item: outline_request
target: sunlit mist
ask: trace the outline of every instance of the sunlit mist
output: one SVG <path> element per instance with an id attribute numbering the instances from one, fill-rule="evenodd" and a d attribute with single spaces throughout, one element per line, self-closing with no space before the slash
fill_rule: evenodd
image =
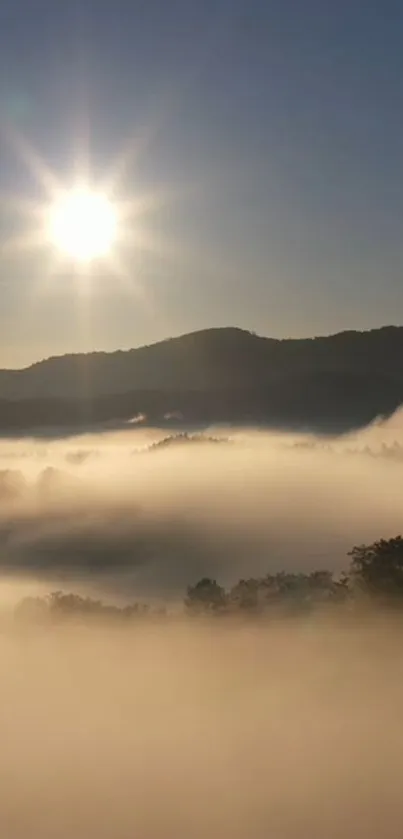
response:
<path id="1" fill-rule="evenodd" d="M 0 652 L 2 684 L 0 715 L 2 798 L 0 832 L 9 839 L 104 839 L 140 836 L 144 839 L 268 839 L 400 839 L 403 756 L 401 651 L 403 631 L 401 613 L 349 612 L 349 606 L 260 618 L 197 618 L 182 611 L 186 587 L 207 574 L 225 584 L 270 572 L 346 568 L 349 547 L 401 529 L 401 489 L 403 473 L 403 412 L 349 436 L 331 439 L 250 429 L 210 429 L 203 434 L 180 435 L 142 426 L 145 416 L 138 414 L 126 429 L 59 439 L 1 439 L 0 444 Z M 56 588 L 118 604 L 147 601 L 157 605 L 155 616 L 117 620 L 110 612 L 86 619 L 60 612 L 47 622 L 33 606 Z"/>

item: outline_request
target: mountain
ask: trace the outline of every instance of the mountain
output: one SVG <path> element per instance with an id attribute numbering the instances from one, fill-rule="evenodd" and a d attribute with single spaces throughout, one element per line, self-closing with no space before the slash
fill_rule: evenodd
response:
<path id="1" fill-rule="evenodd" d="M 167 413 L 180 412 L 187 422 L 272 422 L 292 425 L 304 423 L 351 425 L 367 422 L 380 414 L 388 414 L 403 402 L 403 327 L 390 327 L 364 332 L 349 331 L 330 336 L 310 339 L 270 339 L 233 327 L 199 331 L 136 349 L 108 353 L 100 352 L 53 357 L 21 370 L 0 370 L 0 424 L 2 428 L 26 425 L 61 424 L 126 419 L 140 412 L 146 414 L 151 421 L 159 422 Z"/>

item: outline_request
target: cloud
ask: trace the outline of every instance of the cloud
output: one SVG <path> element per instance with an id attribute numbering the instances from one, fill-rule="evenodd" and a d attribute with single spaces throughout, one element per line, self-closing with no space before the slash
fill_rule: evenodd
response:
<path id="1" fill-rule="evenodd" d="M 384 424 L 377 424 L 357 434 L 332 439 L 250 430 L 212 429 L 203 437 L 164 438 L 164 432 L 148 429 L 91 435 L 64 441 L 29 441 L 3 440 L 0 445 L 0 570 L 55 584 L 61 579 L 94 585 L 127 595 L 179 596 L 187 585 L 206 573 L 229 585 L 240 576 L 256 575 L 278 570 L 341 569 L 347 564 L 346 552 L 355 544 L 401 531 L 400 492 L 403 466 L 400 457 L 373 457 L 387 445 L 394 452 L 403 444 L 403 425 L 401 412 Z M 230 440 L 231 445 L 215 445 L 216 439 Z"/>
<path id="2" fill-rule="evenodd" d="M 340 614 L 249 625 L 215 621 L 208 625 L 178 618 L 124 628 L 108 625 L 39 627 L 3 624 L 0 645 L 2 684 L 0 719 L 2 797 L 0 831 L 10 839 L 22 839 L 140 837 L 144 839 L 233 839 L 279 837 L 286 839 L 399 838 L 403 763 L 401 654 L 402 624 L 400 616 L 361 615 L 358 621 Z M 66 442 L 0 442 L 0 528 L 2 599 L 22 596 L 21 585 L 48 587 L 59 579 L 64 587 L 88 586 L 131 599 L 140 592 L 177 596 L 187 583 L 207 572 L 232 582 L 240 576 L 283 568 L 341 567 L 351 544 L 400 530 L 402 462 L 367 453 L 395 438 L 402 441 L 400 427 L 385 425 L 366 430 L 360 435 L 324 441 L 318 438 L 231 429 L 231 446 L 194 441 L 147 450 L 163 433 L 145 429 L 79 438 Z M 211 429 L 212 438 L 229 433 Z"/>

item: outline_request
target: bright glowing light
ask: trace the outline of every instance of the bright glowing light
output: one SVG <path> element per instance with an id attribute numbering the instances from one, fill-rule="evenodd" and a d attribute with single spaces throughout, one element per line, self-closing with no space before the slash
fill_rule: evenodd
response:
<path id="1" fill-rule="evenodd" d="M 69 257 L 80 262 L 88 262 L 108 255 L 113 247 L 117 233 L 117 214 L 115 208 L 106 196 L 86 189 L 78 189 L 67 193 L 51 207 L 49 215 L 48 233 L 52 244 Z"/>
<path id="2" fill-rule="evenodd" d="M 25 137 L 11 125 L 1 126 L 5 137 L 40 189 L 42 196 L 34 198 L 12 195 L 6 196 L 21 216 L 22 226 L 18 225 L 15 235 L 0 236 L 0 246 L 3 252 L 17 256 L 37 252 L 42 264 L 39 283 L 35 283 L 35 289 L 45 293 L 50 289 L 54 278 L 67 277 L 73 280 L 75 289 L 81 300 L 89 299 L 99 279 L 105 282 L 117 280 L 121 289 L 141 299 L 143 305 L 150 305 L 149 292 L 145 290 L 142 280 L 143 257 L 152 259 L 185 260 L 193 265 L 194 255 L 185 253 L 182 246 L 168 241 L 159 229 L 157 237 L 149 225 L 149 218 L 156 211 L 182 194 L 182 190 L 163 189 L 133 193 L 126 188 L 131 184 L 130 165 L 139 163 L 139 147 L 134 138 L 130 139 L 125 147 L 99 176 L 100 180 L 93 181 L 93 169 L 87 144 L 87 120 L 83 132 L 79 131 L 75 141 L 76 151 L 72 162 L 71 179 L 67 180 L 54 171 Z M 0 192 L 0 202 L 5 199 Z"/>

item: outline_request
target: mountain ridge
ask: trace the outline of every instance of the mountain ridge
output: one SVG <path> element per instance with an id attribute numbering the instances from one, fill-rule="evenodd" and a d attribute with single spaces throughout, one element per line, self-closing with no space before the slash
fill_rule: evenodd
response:
<path id="1" fill-rule="evenodd" d="M 322 422 L 365 423 L 381 414 L 389 414 L 403 403 L 403 326 L 384 326 L 374 330 L 362 331 L 347 330 L 333 335 L 310 338 L 267 338 L 237 327 L 212 328 L 189 333 L 130 350 L 102 351 L 54 356 L 19 370 L 0 370 L 0 427 L 21 427 L 22 422 L 38 424 L 69 422 L 123 420 L 142 412 L 154 422 L 161 422 L 166 415 L 175 412 L 192 422 L 268 422 L 291 423 Z"/>
<path id="2" fill-rule="evenodd" d="M 113 350 L 104 350 L 100 349 L 83 352 L 70 352 L 47 356 L 22 367 L 0 367 L 0 373 L 16 373 L 25 372 L 42 365 L 62 359 L 82 359 L 96 356 L 100 357 L 126 355 L 156 347 L 160 347 L 169 343 L 182 341 L 195 336 L 203 336 L 214 333 L 229 333 L 246 336 L 274 344 L 303 344 L 325 342 L 331 340 L 342 339 L 348 336 L 376 335 L 382 333 L 403 331 L 403 326 L 391 324 L 365 330 L 343 330 L 325 335 L 317 335 L 309 337 L 297 338 L 290 337 L 278 338 L 258 334 L 254 331 L 245 328 L 232 326 L 218 327 L 208 327 L 155 341 L 149 344 L 143 344 L 127 348 L 120 348 Z"/>

